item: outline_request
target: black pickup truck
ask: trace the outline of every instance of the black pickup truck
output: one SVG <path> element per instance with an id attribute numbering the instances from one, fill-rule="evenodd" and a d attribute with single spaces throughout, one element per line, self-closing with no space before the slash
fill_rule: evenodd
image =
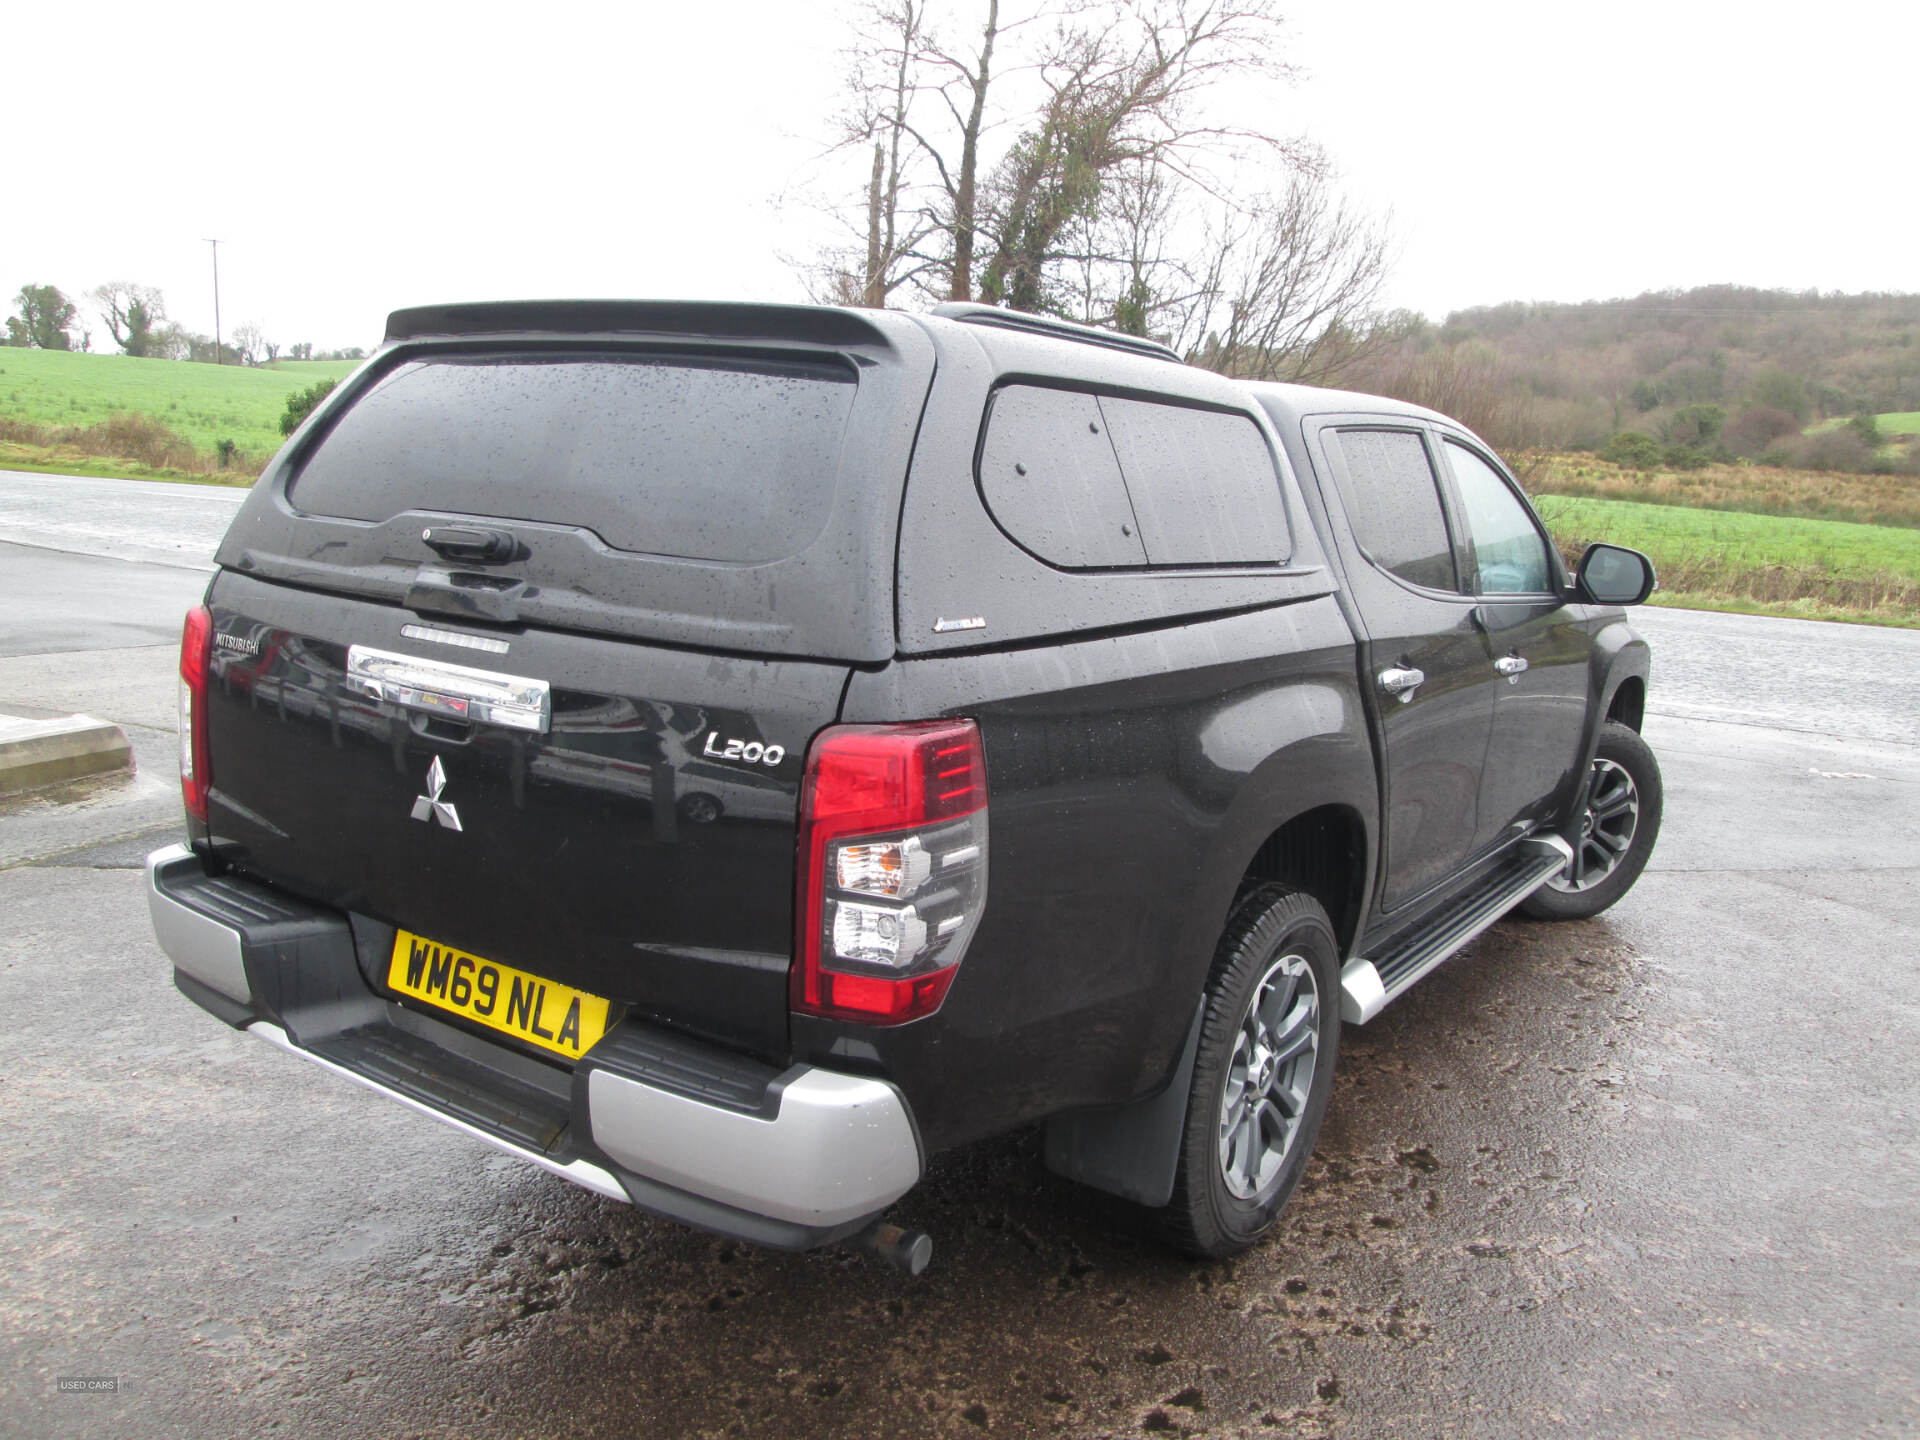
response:
<path id="1" fill-rule="evenodd" d="M 1049 1166 L 1157 1211 L 1172 1242 L 1213 1257 L 1245 1248 L 1270 1226 L 1301 1174 L 1328 1096 L 1341 1022 L 1362 1023 L 1509 910 L 1582 918 L 1615 902 L 1644 867 L 1661 815 L 1660 773 L 1640 736 L 1649 653 L 1619 611 L 1653 587 L 1644 556 L 1596 545 L 1571 577 L 1517 486 L 1485 444 L 1444 416 L 1372 396 L 1225 380 L 1150 342 L 975 305 L 909 313 L 662 302 L 539 302 L 421 308 L 393 314 L 384 346 L 293 435 L 242 505 L 183 638 L 179 719 L 187 840 L 149 858 L 151 918 L 185 995 L 222 1020 L 598 1192 L 707 1229 L 791 1249 L 850 1239 L 916 1267 L 928 1248 L 881 1223 L 937 1151 L 1042 1122 Z"/>

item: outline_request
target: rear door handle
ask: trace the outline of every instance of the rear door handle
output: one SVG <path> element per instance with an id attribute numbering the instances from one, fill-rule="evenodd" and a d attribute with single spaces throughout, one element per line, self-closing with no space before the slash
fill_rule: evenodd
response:
<path id="1" fill-rule="evenodd" d="M 472 563 L 493 563 L 514 559 L 519 552 L 519 543 L 511 533 L 501 530 L 437 525 L 422 530 L 422 540 L 427 546 L 448 559 Z"/>
<path id="2" fill-rule="evenodd" d="M 1412 700 L 1416 689 L 1425 682 L 1424 672 L 1416 668 L 1392 667 L 1379 672 L 1377 679 L 1382 690 L 1396 697 L 1404 704 Z"/>
<path id="3" fill-rule="evenodd" d="M 408 709 L 451 720 L 491 724 L 522 731 L 546 733 L 550 730 L 551 700 L 549 681 L 485 671 L 357 645 L 349 647 L 345 688 Z"/>
<path id="4" fill-rule="evenodd" d="M 1518 676 L 1529 668 L 1529 662 L 1524 658 L 1517 655 L 1510 655 L 1495 659 L 1494 664 L 1497 671 L 1508 678 L 1510 683 L 1517 683 Z"/>

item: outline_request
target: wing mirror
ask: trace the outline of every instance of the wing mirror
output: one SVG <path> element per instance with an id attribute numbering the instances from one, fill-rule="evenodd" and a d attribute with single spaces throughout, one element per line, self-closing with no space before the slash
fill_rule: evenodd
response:
<path id="1" fill-rule="evenodd" d="M 1657 583 L 1653 565 L 1647 556 L 1629 548 L 1603 543 L 1588 546 L 1579 563 L 1576 576 L 1576 590 L 1581 598 L 1591 603 L 1610 605 L 1632 605 L 1641 603 L 1652 593 Z"/>

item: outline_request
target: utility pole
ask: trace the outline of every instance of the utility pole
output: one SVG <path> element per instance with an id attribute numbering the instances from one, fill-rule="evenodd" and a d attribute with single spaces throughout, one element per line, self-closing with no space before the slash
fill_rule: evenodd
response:
<path id="1" fill-rule="evenodd" d="M 221 341 L 217 251 L 219 239 L 207 239 L 212 249 L 214 306 L 215 313 L 216 345 L 215 359 L 217 364 L 223 363 L 223 349 Z"/>

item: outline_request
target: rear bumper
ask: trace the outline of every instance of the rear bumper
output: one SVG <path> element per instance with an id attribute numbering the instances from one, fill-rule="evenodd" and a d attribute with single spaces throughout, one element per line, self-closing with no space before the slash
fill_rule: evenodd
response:
<path id="1" fill-rule="evenodd" d="M 798 1065 L 785 1070 L 628 1020 L 617 1025 L 570 1073 L 388 1000 L 367 985 L 348 918 L 239 876 L 208 877 L 197 855 L 177 844 L 148 856 L 147 893 L 154 928 L 184 994 L 232 1025 L 600 1194 L 707 1229 L 779 1248 L 800 1249 L 829 1242 L 860 1228 L 918 1182 L 924 1163 L 911 1113 L 897 1088 L 883 1080 Z"/>

